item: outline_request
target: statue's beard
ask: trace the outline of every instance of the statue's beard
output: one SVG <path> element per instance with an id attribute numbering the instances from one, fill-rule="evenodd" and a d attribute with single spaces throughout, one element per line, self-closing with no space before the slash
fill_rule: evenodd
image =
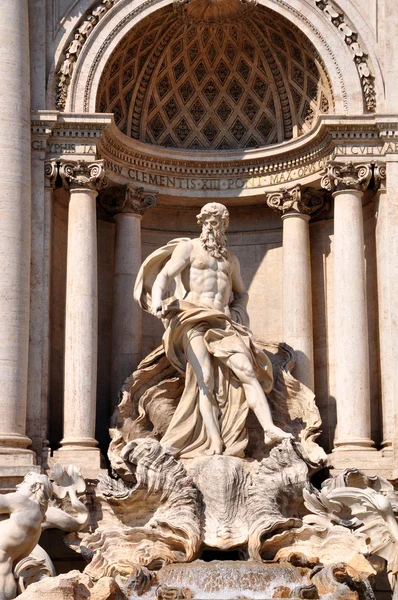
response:
<path id="1" fill-rule="evenodd" d="M 225 234 L 219 230 L 214 228 L 210 228 L 206 230 L 202 230 L 200 237 L 201 242 L 203 247 L 216 259 L 227 258 L 228 254 L 227 245 L 227 239 Z"/>

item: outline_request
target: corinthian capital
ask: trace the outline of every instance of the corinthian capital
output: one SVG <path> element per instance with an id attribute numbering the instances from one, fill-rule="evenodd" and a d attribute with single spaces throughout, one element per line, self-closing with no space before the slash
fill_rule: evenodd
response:
<path id="1" fill-rule="evenodd" d="M 283 215 L 288 214 L 304 214 L 309 215 L 314 213 L 322 207 L 324 200 L 322 195 L 310 189 L 302 190 L 301 186 L 299 184 L 292 189 L 283 188 L 277 192 L 267 194 L 267 205 Z"/>
<path id="2" fill-rule="evenodd" d="M 153 207 L 156 203 L 156 197 L 154 194 L 146 193 L 142 187 L 138 188 L 134 188 L 129 186 L 120 186 L 108 188 L 100 195 L 99 201 L 102 208 L 107 212 L 113 215 L 124 213 L 136 214 L 142 216 L 148 208 Z"/>
<path id="3" fill-rule="evenodd" d="M 81 160 L 74 162 L 70 162 L 62 161 L 59 166 L 59 174 L 62 178 L 63 186 L 67 189 L 75 189 L 84 188 L 98 191 L 106 186 L 107 180 L 105 176 L 104 161 L 100 160 L 91 163 Z"/>
<path id="4" fill-rule="evenodd" d="M 372 165 L 368 164 L 356 164 L 352 162 L 345 163 L 333 162 L 328 163 L 326 169 L 326 173 L 321 181 L 321 186 L 330 192 L 356 190 L 357 191 L 365 191 L 369 185 L 372 175 Z"/>

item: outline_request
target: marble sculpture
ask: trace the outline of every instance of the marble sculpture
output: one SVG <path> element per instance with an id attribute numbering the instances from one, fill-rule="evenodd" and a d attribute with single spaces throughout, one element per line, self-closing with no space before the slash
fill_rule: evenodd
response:
<path id="1" fill-rule="evenodd" d="M 325 481 L 319 490 L 310 483 L 311 476 L 325 465 L 326 456 L 316 441 L 321 424 L 313 393 L 291 375 L 296 356 L 287 344 L 255 340 L 250 330 L 247 309 L 248 295 L 243 283 L 238 260 L 227 247 L 228 210 L 220 203 L 205 204 L 197 218 L 202 230 L 199 239 L 175 239 L 146 258 L 137 277 L 134 296 L 144 310 L 161 319 L 165 328 L 163 344 L 146 357 L 124 384 L 111 422 L 109 456 L 113 477 L 99 475 L 89 492 L 77 468 L 55 468 L 52 477 L 30 473 L 14 493 L 0 497 L 0 512 L 10 515 L 0 522 L 0 600 L 12 600 L 20 590 L 22 598 L 90 598 L 99 600 L 124 599 L 145 595 L 146 599 L 171 600 L 198 598 L 254 598 L 322 598 L 330 600 L 375 600 L 370 581 L 378 572 L 386 570 L 397 599 L 398 553 L 398 497 L 392 485 L 380 477 L 369 477 L 353 468 Z M 43 528 L 57 527 L 69 532 L 64 541 L 88 562 L 84 571 L 57 576 L 47 554 L 37 545 Z M 207 551 L 238 551 L 240 561 L 201 562 Z M 86 493 L 88 509 L 76 495 Z M 51 496 L 57 498 L 58 507 L 49 504 Z"/>
<path id="2" fill-rule="evenodd" d="M 27 474 L 15 492 L 0 496 L 0 515 L 7 518 L 0 520 L 0 600 L 11 600 L 17 596 L 17 583 L 14 574 L 30 566 L 29 578 L 30 582 L 40 579 L 43 575 L 54 575 L 55 571 L 51 565 L 50 558 L 38 544 L 42 531 L 46 529 L 55 528 L 70 532 L 82 529 L 87 525 L 89 514 L 87 507 L 78 499 L 77 494 L 85 492 L 86 484 L 78 469 L 72 465 L 65 471 L 60 465 L 56 465 L 53 474 L 54 483 L 51 482 L 48 476 L 32 472 Z M 68 496 L 73 510 L 76 512 L 76 517 L 57 507 L 48 505 L 53 495 L 60 500 Z M 24 592 L 24 584 L 23 577 L 19 577 L 19 589 Z M 36 577 L 32 576 L 32 569 Z"/>
<path id="3" fill-rule="evenodd" d="M 136 282 L 136 297 L 142 307 L 163 320 L 166 330 L 163 340 L 166 357 L 179 373 L 185 373 L 186 381 L 182 397 L 161 443 L 172 454 L 188 457 L 203 454 L 223 454 L 241 457 L 247 442 L 244 430 L 248 409 L 252 409 L 263 429 L 265 443 L 269 444 L 292 436 L 274 425 L 265 393 L 272 390 L 272 363 L 256 343 L 249 328 L 249 318 L 246 308 L 248 298 L 237 257 L 227 249 L 226 232 L 229 222 L 229 214 L 225 206 L 214 202 L 205 205 L 196 219 L 203 229 L 200 237 L 192 240 L 174 240 L 148 257 L 142 266 Z M 154 280 L 150 294 L 145 292 Z M 178 277 L 178 286 L 173 284 Z"/>

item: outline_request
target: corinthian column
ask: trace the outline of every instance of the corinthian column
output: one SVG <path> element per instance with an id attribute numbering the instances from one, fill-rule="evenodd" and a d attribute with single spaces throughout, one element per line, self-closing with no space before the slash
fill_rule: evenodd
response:
<path id="1" fill-rule="evenodd" d="M 144 214 L 149 207 L 154 206 L 156 199 L 154 195 L 145 194 L 143 188 L 134 189 L 128 186 L 116 188 L 108 188 L 100 197 L 100 204 L 105 210 L 114 215 L 116 226 L 115 261 L 114 266 L 112 332 L 112 377 L 111 382 L 112 404 L 116 405 L 119 391 L 124 381 L 136 368 L 140 360 L 141 342 L 141 309 L 134 300 L 133 295 L 135 280 L 141 264 L 141 221 Z"/>
<path id="2" fill-rule="evenodd" d="M 33 452 L 26 449 L 32 442 L 26 435 L 27 391 L 29 327 L 30 264 L 31 206 L 30 95 L 28 1 L 4 0 L 1 4 L 0 35 L 0 140 L 1 181 L 0 202 L 1 217 L 0 222 L 0 251 L 1 263 L 0 286 L 0 475 L 7 475 L 7 467 L 11 470 L 13 477 L 17 476 L 18 469 L 33 465 L 35 461 Z"/>
<path id="3" fill-rule="evenodd" d="M 66 291 L 65 346 L 64 391 L 64 435 L 59 453 L 63 460 L 74 461 L 83 468 L 83 474 L 100 467 L 100 455 L 95 436 L 96 410 L 98 324 L 97 242 L 96 199 L 98 191 L 105 182 L 103 161 L 89 163 L 79 161 L 75 163 L 60 163 L 60 173 L 65 187 L 70 190 L 70 198 L 68 218 L 67 278 Z"/>
<path id="4" fill-rule="evenodd" d="M 334 236 L 333 241 L 334 263 L 334 335 L 337 423 L 336 447 L 343 450 L 358 450 L 371 448 L 373 444 L 371 438 L 368 331 L 366 292 L 362 197 L 370 181 L 372 173 L 370 166 L 331 162 L 327 167 L 327 173 L 322 180 L 322 186 L 331 191 L 334 199 Z"/>
<path id="5" fill-rule="evenodd" d="M 314 390 L 313 332 L 312 311 L 311 266 L 310 256 L 309 221 L 311 215 L 323 205 L 323 199 L 318 194 L 302 193 L 300 185 L 289 190 L 285 189 L 268 195 L 267 204 L 281 214 L 283 225 L 283 336 L 285 341 L 294 348 L 296 355 L 296 362 L 294 370 L 294 376 L 312 390 Z"/>

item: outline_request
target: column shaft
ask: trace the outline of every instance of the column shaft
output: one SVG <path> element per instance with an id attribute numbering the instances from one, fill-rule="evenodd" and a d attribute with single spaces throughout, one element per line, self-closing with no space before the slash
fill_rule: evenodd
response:
<path id="1" fill-rule="evenodd" d="M 281 217 L 283 221 L 283 319 L 284 341 L 294 348 L 296 355 L 296 364 L 293 372 L 296 378 L 312 390 L 314 389 L 313 335 L 311 275 L 309 224 L 310 215 L 299 213 L 287 213 Z"/>
<path id="2" fill-rule="evenodd" d="M 4 464 L 1 456 L 8 453 L 19 454 L 15 464 L 33 464 L 33 452 L 21 451 L 31 443 L 26 434 L 27 377 L 28 372 L 29 316 L 31 207 L 30 154 L 29 32 L 28 21 L 28 0 L 4 0 L 1 5 L 2 11 L 0 22 L 0 89 L 4 91 L 0 95 L 0 156 L 2 179 L 0 201 L 0 251 L 1 261 L 0 288 L 0 465 Z"/>
<path id="3" fill-rule="evenodd" d="M 98 444 L 95 439 L 98 325 L 97 243 L 96 226 L 96 191 L 88 188 L 74 188 L 70 193 L 68 228 L 67 273 L 65 337 L 64 438 L 61 443 L 64 448 L 77 447 L 81 448 L 94 447 Z"/>
<path id="4" fill-rule="evenodd" d="M 334 327 L 336 384 L 337 430 L 336 446 L 353 447 L 371 447 L 373 443 L 370 438 L 371 427 L 370 420 L 369 356 L 368 345 L 368 332 L 366 294 L 362 200 L 363 192 L 358 190 L 341 190 L 333 193 L 335 199 L 333 248 L 334 254 Z"/>
<path id="5" fill-rule="evenodd" d="M 115 215 L 116 229 L 113 304 L 112 329 L 112 406 L 116 405 L 119 391 L 124 381 L 137 367 L 140 357 L 141 335 L 141 312 L 140 308 L 133 298 L 133 293 L 135 281 L 141 262 L 141 215 L 131 212 L 124 212 Z"/>

